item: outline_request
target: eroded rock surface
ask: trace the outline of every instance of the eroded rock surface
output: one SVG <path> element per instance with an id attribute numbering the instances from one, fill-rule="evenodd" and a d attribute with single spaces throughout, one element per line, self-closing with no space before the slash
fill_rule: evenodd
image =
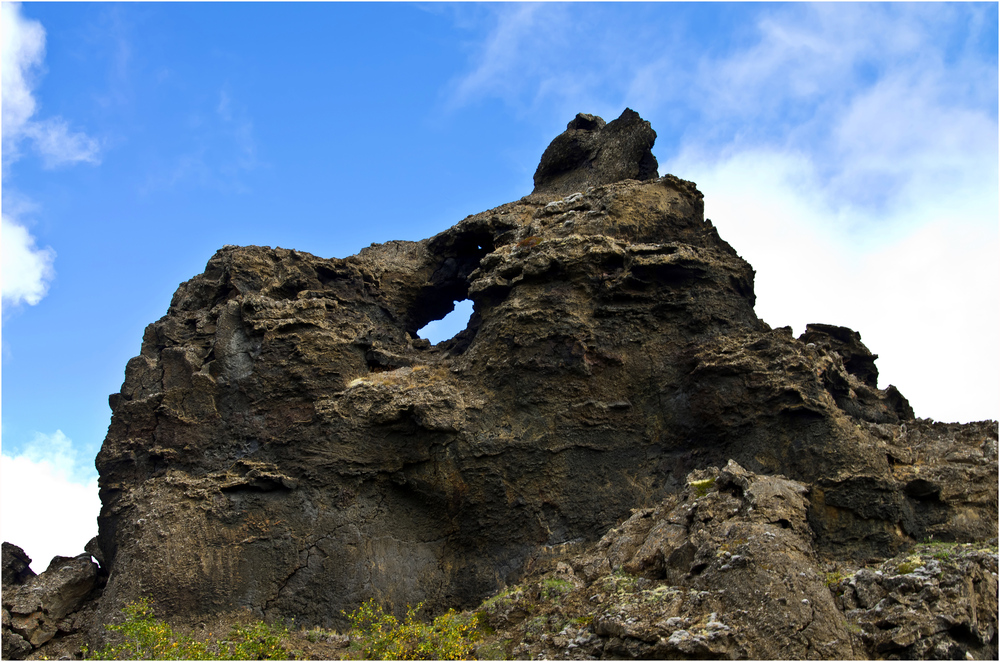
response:
<path id="1" fill-rule="evenodd" d="M 480 657 L 503 655 L 518 659 L 997 659 L 997 540 L 984 543 L 926 543 L 873 567 L 831 564 L 822 560 L 808 523 L 807 485 L 779 476 L 756 475 L 730 461 L 721 471 L 713 468 L 691 472 L 686 489 L 651 508 L 638 509 L 585 553 L 554 562 L 477 607 L 494 632 L 480 645 Z"/>
<path id="2" fill-rule="evenodd" d="M 628 179 L 645 180 L 658 178 L 657 161 L 651 152 L 656 136 L 648 121 L 642 120 L 637 113 L 627 108 L 618 119 L 606 124 L 602 118 L 580 112 L 567 126 L 567 130 L 556 138 L 544 152 L 534 177 L 535 193 L 571 193 L 584 190 L 588 187 L 609 184 Z"/>
<path id="3" fill-rule="evenodd" d="M 772 486 L 790 502 L 786 524 L 753 520 L 740 526 L 760 528 L 755 555 L 784 554 L 787 567 L 806 568 L 811 552 L 796 541 L 809 540 L 822 555 L 885 557 L 930 535 L 960 541 L 996 535 L 996 423 L 950 427 L 919 421 L 895 387 L 878 388 L 873 355 L 851 329 L 815 324 L 798 340 L 789 329 L 772 329 L 754 315 L 753 270 L 703 217 L 702 195 L 690 181 L 656 176 L 649 125 L 629 110 L 612 123 L 581 114 L 545 153 L 530 196 L 467 218 L 429 240 L 376 244 L 346 259 L 326 259 L 293 250 L 226 246 L 211 258 L 204 273 L 179 286 L 166 316 L 146 328 L 140 355 L 128 362 L 122 391 L 111 396 L 112 423 L 97 462 L 101 485 L 100 559 L 110 577 L 99 608 L 104 623 L 126 602 L 151 593 L 167 616 L 189 617 L 244 608 L 323 627 L 342 623 L 341 611 L 372 597 L 399 608 L 422 601 L 431 609 L 470 605 L 522 576 L 534 558 L 594 543 L 635 508 L 651 508 L 686 488 L 687 474 L 733 460 L 749 472 L 786 476 Z M 839 651 L 845 640 L 824 618 L 829 605 L 814 595 L 816 577 L 790 583 L 813 598 L 768 608 L 813 629 L 788 645 L 805 654 Z M 467 297 L 475 307 L 467 330 L 433 347 L 416 332 Z M 671 553 L 634 562 L 638 573 L 672 580 Z M 718 492 L 720 518 L 704 535 L 719 536 L 727 499 L 757 499 L 744 493 Z M 694 588 L 714 577 L 723 562 L 712 559 Z M 698 554 L 699 531 L 685 529 L 688 553 Z M 752 609 L 714 597 L 713 609 Z"/>
<path id="4" fill-rule="evenodd" d="M 985 543 L 924 543 L 904 554 L 871 568 L 850 569 L 843 578 L 838 571 L 827 576 L 839 608 L 844 612 L 856 648 L 870 659 L 998 659 L 997 620 L 997 545 L 995 539 Z"/>
<path id="5" fill-rule="evenodd" d="M 45 571 L 35 576 L 27 566 L 31 561 L 19 547 L 4 542 L 4 581 L 2 597 L 3 617 L 3 659 L 22 659 L 54 638 L 62 639 L 79 632 L 89 624 L 92 609 L 84 609 L 87 600 L 98 586 L 98 566 L 91 561 L 89 553 L 75 557 L 55 557 Z M 79 651 L 79 641 L 75 647 Z"/>

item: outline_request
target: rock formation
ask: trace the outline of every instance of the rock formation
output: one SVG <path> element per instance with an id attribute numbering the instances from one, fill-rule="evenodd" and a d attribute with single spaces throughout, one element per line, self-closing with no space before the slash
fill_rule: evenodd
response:
<path id="1" fill-rule="evenodd" d="M 656 508 L 685 490 L 690 473 L 726 466 L 734 499 L 785 499 L 789 513 L 775 521 L 748 520 L 755 534 L 772 530 L 788 567 L 808 573 L 808 580 L 789 579 L 787 593 L 808 592 L 811 608 L 771 604 L 763 618 L 822 612 L 825 621 L 799 637 L 798 655 L 841 655 L 845 639 L 833 624 L 838 608 L 807 569 L 816 554 L 831 558 L 884 559 L 923 539 L 973 541 L 997 536 L 997 424 L 943 425 L 917 419 L 897 388 L 878 389 L 875 357 L 852 329 L 814 323 L 800 339 L 787 328 L 773 329 L 754 315 L 753 270 L 703 216 L 702 195 L 691 182 L 656 173 L 652 128 L 628 109 L 612 123 L 581 113 L 544 153 L 531 195 L 467 218 L 429 240 L 375 244 L 346 259 L 328 259 L 281 248 L 226 246 L 211 258 L 204 273 L 179 286 L 166 316 L 146 328 L 140 355 L 128 362 L 122 391 L 111 396 L 112 422 L 97 461 L 101 492 L 99 549 L 92 550 L 107 578 L 92 636 L 127 602 L 151 594 L 169 618 L 194 618 L 241 609 L 326 627 L 342 624 L 342 612 L 371 597 L 400 609 L 422 601 L 430 611 L 475 605 L 544 560 L 584 553 L 637 508 Z M 696 586 L 703 541 L 694 530 L 684 552 L 635 552 L 624 569 Z M 464 332 L 435 346 L 417 336 L 419 329 L 471 298 L 475 310 Z M 765 497 L 740 484 L 740 472 L 784 477 L 759 481 Z M 770 655 L 773 649 L 741 644 L 746 655 Z M 664 529 L 650 549 L 676 534 Z"/>
<path id="2" fill-rule="evenodd" d="M 92 620 L 93 604 L 87 602 L 99 584 L 96 564 L 91 561 L 89 553 L 72 558 L 55 556 L 44 573 L 36 575 L 28 568 L 31 560 L 22 549 L 10 543 L 3 542 L 3 624 L 3 659 L 19 659 L 58 636 L 63 640 L 74 634 L 73 641 L 78 651 L 82 637 L 81 630 Z"/>
<path id="3" fill-rule="evenodd" d="M 534 177 L 534 193 L 573 193 L 594 186 L 600 186 L 630 179 L 644 181 L 658 178 L 657 162 L 651 151 L 657 135 L 649 123 L 629 108 L 620 117 L 607 125 L 601 117 L 581 113 L 567 125 L 567 130 L 553 141 L 544 152 Z"/>
<path id="4" fill-rule="evenodd" d="M 686 488 L 654 507 L 637 509 L 628 520 L 611 530 L 587 553 L 570 557 L 487 600 L 478 610 L 496 632 L 480 645 L 481 652 L 518 659 L 997 659 L 997 557 L 995 544 L 932 543 L 920 545 L 877 566 L 823 562 L 815 549 L 807 515 L 807 486 L 784 477 L 755 475 L 731 461 L 725 468 L 693 471 Z"/>

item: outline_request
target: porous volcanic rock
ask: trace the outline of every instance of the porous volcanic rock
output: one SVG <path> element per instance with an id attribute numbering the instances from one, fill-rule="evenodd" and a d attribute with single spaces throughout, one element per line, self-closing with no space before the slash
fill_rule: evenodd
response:
<path id="1" fill-rule="evenodd" d="M 2 547 L 2 586 L 11 587 L 23 584 L 36 574 L 30 569 L 31 558 L 27 556 L 23 549 L 11 543 L 4 541 Z"/>
<path id="2" fill-rule="evenodd" d="M 3 659 L 22 659 L 57 636 L 61 639 L 78 632 L 88 624 L 90 614 L 78 614 L 98 584 L 97 565 L 91 561 L 89 553 L 75 557 L 54 557 L 46 570 L 38 575 L 22 570 L 19 577 L 13 573 L 8 574 L 8 559 L 13 559 L 12 567 L 16 568 L 20 561 L 30 561 L 20 548 L 4 542 L 4 582 L 2 598 L 3 616 Z"/>
<path id="3" fill-rule="evenodd" d="M 648 122 L 644 120 L 633 110 L 626 108 L 620 117 L 607 125 L 602 118 L 581 112 L 567 126 L 567 130 L 552 141 L 544 153 L 534 176 L 534 193 L 570 193 L 583 190 L 590 186 L 610 184 L 627 179 L 648 180 L 658 178 L 658 164 L 651 151 L 657 135 Z"/>
<path id="4" fill-rule="evenodd" d="M 107 623 L 125 602 L 151 594 L 166 617 L 189 617 L 244 608 L 323 627 L 342 623 L 342 612 L 371 597 L 400 609 L 422 601 L 431 611 L 474 604 L 523 573 L 533 559 L 594 543 L 635 508 L 651 507 L 683 489 L 689 472 L 734 461 L 751 472 L 782 475 L 807 487 L 797 494 L 820 553 L 844 556 L 888 555 L 931 534 L 959 541 L 996 533 L 996 423 L 943 429 L 917 419 L 895 387 L 878 388 L 871 354 L 854 331 L 816 324 L 799 340 L 786 328 L 772 329 L 754 315 L 753 270 L 704 218 L 702 196 L 694 184 L 670 175 L 656 178 L 649 124 L 627 109 L 617 121 L 579 115 L 543 156 L 533 195 L 475 215 L 430 239 L 376 244 L 345 260 L 268 247 L 224 247 L 210 259 L 204 273 L 180 285 L 165 316 L 145 329 L 140 355 L 128 362 L 121 392 L 111 396 L 112 422 L 97 461 L 102 503 L 99 538 L 102 570 L 109 572 L 99 620 Z M 466 331 L 433 347 L 416 332 L 468 298 L 475 309 Z M 932 456 L 936 443 L 956 450 Z"/>
<path id="5" fill-rule="evenodd" d="M 997 539 L 982 543 L 931 543 L 917 545 L 901 555 L 871 567 L 823 562 L 807 519 L 807 485 L 778 475 L 757 475 L 730 461 L 723 469 L 711 468 L 690 473 L 686 488 L 653 507 L 638 509 L 584 553 L 553 561 L 482 603 L 476 610 L 492 629 L 479 646 L 480 659 L 986 659 L 997 659 Z"/>
<path id="6" fill-rule="evenodd" d="M 866 567 L 828 574 L 827 579 L 839 608 L 844 612 L 856 651 L 868 659 L 998 659 L 997 542 L 994 538 L 986 543 L 945 543 L 933 542 L 916 546 L 906 553 L 871 568 Z"/>

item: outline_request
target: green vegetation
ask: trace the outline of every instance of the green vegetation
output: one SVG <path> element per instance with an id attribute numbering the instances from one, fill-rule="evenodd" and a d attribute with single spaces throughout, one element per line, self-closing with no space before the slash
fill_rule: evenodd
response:
<path id="1" fill-rule="evenodd" d="M 650 589 L 641 591 L 640 594 L 642 600 L 647 603 L 657 603 L 672 599 L 680 593 L 676 587 L 664 584 L 662 584 Z"/>
<path id="2" fill-rule="evenodd" d="M 618 569 L 611 574 L 600 579 L 601 583 L 601 588 L 606 591 L 612 592 L 618 595 L 623 595 L 627 593 L 636 593 L 636 588 L 637 578 Z"/>
<path id="3" fill-rule="evenodd" d="M 373 601 L 369 600 L 354 611 L 346 615 L 351 623 L 352 649 L 359 659 L 431 659 L 448 660 L 469 659 L 473 657 L 474 643 L 480 636 L 476 619 L 470 614 L 459 613 L 452 610 L 438 617 L 430 624 L 419 621 L 416 616 L 421 606 L 408 607 L 406 617 L 401 621 Z"/>
<path id="4" fill-rule="evenodd" d="M 927 540 L 915 547 L 913 551 L 918 554 L 929 555 L 938 560 L 948 562 L 956 559 L 963 553 L 981 551 L 996 553 L 998 547 L 987 542 L 955 542 Z"/>
<path id="5" fill-rule="evenodd" d="M 294 658 L 294 653 L 285 649 L 282 641 L 288 637 L 288 629 L 281 625 L 271 625 L 258 621 L 246 625 L 234 626 L 226 639 L 199 641 L 182 634 L 175 633 L 169 625 L 156 618 L 148 600 L 144 598 L 126 606 L 122 611 L 126 618 L 124 624 L 104 626 L 110 631 L 122 633 L 123 641 L 117 644 L 108 644 L 99 650 L 91 651 L 84 647 L 84 657 L 88 659 L 107 660 L 134 660 L 138 659 L 157 660 L 265 660 Z"/>
<path id="6" fill-rule="evenodd" d="M 690 487 L 694 488 L 697 498 L 704 497 L 715 484 L 716 480 L 715 476 L 702 480 L 694 481 L 688 484 Z"/>
<path id="7" fill-rule="evenodd" d="M 512 639 L 504 639 L 481 645 L 476 652 L 477 659 L 484 660 L 504 660 L 511 659 L 507 651 L 511 643 Z"/>
<path id="8" fill-rule="evenodd" d="M 911 556 L 897 566 L 896 571 L 899 575 L 909 574 L 918 568 L 923 566 L 924 564 L 919 556 Z"/>
<path id="9" fill-rule="evenodd" d="M 509 587 L 506 587 L 494 596 L 486 600 L 481 606 L 481 610 L 486 613 L 492 613 L 508 608 L 525 597 L 522 590 Z"/>
<path id="10" fill-rule="evenodd" d="M 828 588 L 840 583 L 840 582 L 848 576 L 839 571 L 833 572 L 826 572 L 824 579 L 825 584 Z"/>
<path id="11" fill-rule="evenodd" d="M 541 596 L 543 600 L 548 601 L 553 600 L 557 601 L 564 595 L 572 591 L 575 587 L 570 581 L 555 577 L 551 577 L 543 580 L 541 584 Z"/>

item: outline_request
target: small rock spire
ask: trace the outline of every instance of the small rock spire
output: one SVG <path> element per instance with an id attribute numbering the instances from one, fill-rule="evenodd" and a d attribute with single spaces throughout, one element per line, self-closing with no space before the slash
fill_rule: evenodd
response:
<path id="1" fill-rule="evenodd" d="M 583 190 L 590 186 L 598 186 L 627 179 L 646 180 L 658 178 L 658 164 L 651 151 L 657 135 L 648 122 L 633 110 L 626 108 L 620 117 L 610 123 L 595 115 L 580 113 L 568 123 L 566 131 L 555 138 L 544 152 L 534 175 L 534 193 L 569 193 Z"/>

